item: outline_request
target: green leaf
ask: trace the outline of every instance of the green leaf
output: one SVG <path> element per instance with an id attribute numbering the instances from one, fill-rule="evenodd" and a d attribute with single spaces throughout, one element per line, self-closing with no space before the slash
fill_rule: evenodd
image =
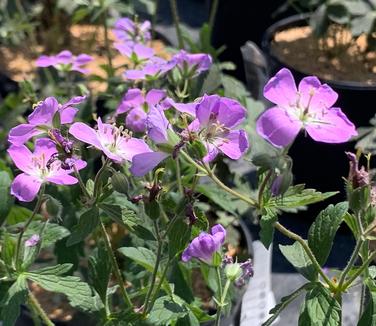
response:
<path id="1" fill-rule="evenodd" d="M 103 211 L 106 214 L 113 220 L 117 223 L 126 227 L 131 231 L 133 231 L 135 226 L 137 225 L 138 217 L 137 219 L 136 213 L 132 210 L 124 206 L 110 204 L 102 203 L 98 205 Z"/>
<path id="2" fill-rule="evenodd" d="M 266 215 L 261 216 L 260 223 L 260 239 L 264 246 L 268 249 L 273 240 L 274 233 L 274 229 L 273 225 L 277 220 L 277 214 L 272 211 L 268 211 Z"/>
<path id="3" fill-rule="evenodd" d="M 111 265 L 107 251 L 103 242 L 99 242 L 97 249 L 94 253 L 94 255 L 89 257 L 89 276 L 93 285 L 93 286 L 99 295 L 104 305 L 106 304 L 107 290 L 110 278 L 111 272 Z"/>
<path id="4" fill-rule="evenodd" d="M 375 288 L 371 287 L 369 287 L 370 298 L 365 310 L 358 323 L 357 326 L 363 326 L 376 325 L 376 293 Z"/>
<path id="5" fill-rule="evenodd" d="M 171 259 L 176 255 L 183 251 L 186 247 L 190 239 L 191 233 L 190 227 L 183 220 L 182 215 L 174 220 L 168 235 L 169 241 L 168 245 L 169 255 Z"/>
<path id="6" fill-rule="evenodd" d="M 18 317 L 20 313 L 20 306 L 26 302 L 27 296 L 27 285 L 25 277 L 21 275 L 17 279 L 15 283 L 10 287 L 5 295 L 5 297 L 1 299 L 0 305 L 5 309 L 2 309 L 2 315 L 0 318 L 3 322 L 3 326 L 14 326 Z"/>
<path id="7" fill-rule="evenodd" d="M 305 300 L 304 307 L 299 319 L 299 326 L 341 326 L 341 307 L 339 303 L 333 298 L 329 290 L 325 288 L 322 284 L 316 283 L 315 287 L 307 293 Z"/>
<path id="8" fill-rule="evenodd" d="M 347 212 L 344 216 L 343 218 L 345 222 L 352 232 L 355 237 L 356 237 L 356 239 L 360 232 L 357 221 L 356 220 L 355 216 Z"/>
<path id="9" fill-rule="evenodd" d="M 134 248 L 136 247 L 123 247 L 118 249 L 119 252 L 125 256 L 131 259 L 136 263 L 139 265 L 143 266 L 144 268 L 150 272 L 152 272 L 156 263 L 156 255 L 150 250 L 146 248 L 142 247 Z"/>
<path id="10" fill-rule="evenodd" d="M 16 243 L 14 239 L 7 233 L 5 233 L 4 237 L 3 244 L 1 247 L 1 256 L 0 256 L 4 262 L 6 267 L 9 268 L 14 268 L 14 262 L 13 260 L 15 256 L 16 247 Z"/>
<path id="11" fill-rule="evenodd" d="M 261 325 L 263 326 L 270 326 L 277 319 L 279 315 L 287 306 L 304 292 L 312 286 L 312 284 L 311 283 L 307 283 L 302 286 L 287 296 L 281 298 L 281 302 L 278 304 L 272 309 L 269 312 L 272 316 L 266 321 Z"/>
<path id="12" fill-rule="evenodd" d="M 299 272 L 310 281 L 314 281 L 317 280 L 317 273 L 314 268 L 310 260 L 303 247 L 299 242 L 296 242 L 292 245 L 279 245 L 280 250 L 285 257 L 297 270 Z"/>
<path id="13" fill-rule="evenodd" d="M 68 247 L 78 243 L 84 240 L 88 236 L 95 230 L 99 223 L 99 209 L 94 206 L 85 212 L 80 216 L 78 224 L 73 227 L 72 232 L 70 236 L 67 240 L 66 244 Z"/>
<path id="14" fill-rule="evenodd" d="M 236 215 L 237 204 L 238 200 L 236 200 L 230 195 L 226 192 L 220 188 L 213 184 L 201 184 L 196 186 L 196 191 L 202 194 L 208 198 L 220 207 L 226 211 Z"/>
<path id="15" fill-rule="evenodd" d="M 311 226 L 309 230 L 308 237 L 308 244 L 315 256 L 320 265 L 323 266 L 325 263 L 330 253 L 333 243 L 334 238 L 339 227 L 343 220 L 343 218 L 346 213 L 348 209 L 348 202 L 342 202 L 334 206 L 330 205 L 325 209 L 319 213 L 315 221 Z"/>
<path id="16" fill-rule="evenodd" d="M 9 213 L 6 219 L 7 220 L 7 224 L 12 225 L 26 221 L 31 215 L 32 213 L 32 211 L 24 207 L 16 205 L 13 205 L 11 208 Z"/>
<path id="17" fill-rule="evenodd" d="M 46 275 L 51 275 L 51 274 L 59 276 L 65 274 L 71 270 L 73 266 L 73 264 L 65 263 L 67 264 L 61 264 L 53 266 L 49 266 L 39 269 L 31 271 L 31 272 L 35 274 Z"/>
<path id="18" fill-rule="evenodd" d="M 0 200 L 0 226 L 3 224 L 6 219 L 8 214 L 10 211 L 11 207 L 14 202 L 14 198 L 10 195 L 10 186 L 12 181 L 7 171 L 0 171 L 0 195 L 1 193 Z"/>
<path id="19" fill-rule="evenodd" d="M 173 322 L 187 315 L 188 311 L 185 307 L 172 300 L 172 298 L 168 296 L 164 296 L 157 299 L 154 304 L 153 308 L 148 317 L 148 320 L 151 324 L 156 326 L 161 325 L 169 325 Z"/>
<path id="20" fill-rule="evenodd" d="M 60 293 L 66 295 L 72 306 L 85 311 L 91 312 L 98 311 L 99 308 L 93 295 L 92 290 L 88 284 L 81 281 L 79 277 L 73 276 L 60 276 L 52 274 L 40 274 L 33 272 L 24 273 L 28 279 L 36 283 L 46 290 L 48 291 Z"/>
<path id="21" fill-rule="evenodd" d="M 328 198 L 337 194 L 339 192 L 330 192 L 322 193 L 317 191 L 313 189 L 304 189 L 304 185 L 296 185 L 289 188 L 282 197 L 277 197 L 272 199 L 267 202 L 267 207 L 275 207 L 279 209 L 286 209 L 297 208 L 318 202 L 322 201 Z"/>
<path id="22" fill-rule="evenodd" d="M 45 248 L 50 246 L 57 242 L 57 241 L 62 239 L 66 237 L 70 234 L 69 230 L 62 226 L 54 223 L 47 223 L 43 233 L 42 238 L 41 248 Z M 31 223 L 29 227 L 25 233 L 25 238 L 27 238 L 34 234 L 40 234 L 43 226 L 44 225 L 37 221 L 35 221 Z"/>

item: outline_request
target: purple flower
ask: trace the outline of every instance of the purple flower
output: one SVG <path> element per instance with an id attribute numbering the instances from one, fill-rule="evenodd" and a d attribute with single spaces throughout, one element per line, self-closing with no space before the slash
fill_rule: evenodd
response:
<path id="1" fill-rule="evenodd" d="M 147 131 L 148 135 L 153 142 L 157 144 L 168 144 L 170 141 L 169 137 L 172 133 L 169 122 L 165 116 L 163 108 L 154 106 L 151 106 L 147 118 Z M 139 177 L 144 175 L 148 172 L 155 168 L 158 164 L 171 155 L 172 154 L 162 151 L 158 151 L 154 152 L 149 150 L 138 154 L 133 157 L 132 161 L 132 165 L 130 169 L 132 174 Z"/>
<path id="2" fill-rule="evenodd" d="M 151 25 L 150 21 L 145 21 L 141 23 L 135 22 L 128 18 L 119 18 L 115 23 L 114 27 L 113 32 L 118 39 L 122 41 L 131 41 L 145 43 L 151 40 L 151 35 L 150 33 Z"/>
<path id="3" fill-rule="evenodd" d="M 69 133 L 79 140 L 89 144 L 100 150 L 109 158 L 117 163 L 121 163 L 125 161 L 131 161 L 134 155 L 147 152 L 152 152 L 148 145 L 143 140 L 134 138 L 125 133 L 121 127 L 119 128 L 113 125 L 104 123 L 98 117 L 98 129 L 96 130 L 81 122 L 74 123 L 70 128 Z"/>
<path id="4" fill-rule="evenodd" d="M 42 184 L 48 182 L 60 185 L 71 185 L 76 183 L 79 181 L 70 175 L 68 175 L 74 171 L 71 169 L 67 170 L 62 168 L 61 163 L 58 159 L 55 159 L 55 157 L 57 150 L 54 142 L 46 138 L 41 138 L 36 140 L 35 148 L 33 153 L 24 145 L 13 145 L 8 149 L 8 153 L 12 159 L 14 163 L 23 173 L 19 174 L 14 180 L 11 186 L 11 194 L 18 198 L 21 201 L 30 202 L 35 198 Z M 75 167 L 79 170 L 86 166 L 86 162 L 79 160 L 75 160 Z"/>
<path id="5" fill-rule="evenodd" d="M 371 184 L 369 172 L 366 170 L 364 166 L 361 166 L 359 170 L 359 164 L 358 159 L 355 154 L 350 152 L 346 152 L 346 154 L 350 162 L 349 163 L 350 166 L 348 180 L 354 190 L 355 189 Z"/>
<path id="6" fill-rule="evenodd" d="M 217 224 L 211 228 L 211 233 L 202 232 L 198 237 L 194 238 L 187 248 L 186 248 L 182 254 L 182 261 L 186 262 L 192 259 L 192 258 L 196 258 L 208 264 L 212 264 L 213 256 L 215 253 L 219 251 L 221 247 L 224 243 L 226 236 L 226 231 L 221 224 Z"/>
<path id="7" fill-rule="evenodd" d="M 150 90 L 145 96 L 141 90 L 136 88 L 137 89 L 131 89 L 126 93 L 117 109 L 116 113 L 118 114 L 127 113 L 126 122 L 126 126 L 133 131 L 138 132 L 144 132 L 146 129 L 146 125 L 147 113 L 150 107 L 156 105 L 161 102 L 166 95 L 166 91 L 155 89 Z"/>
<path id="8" fill-rule="evenodd" d="M 276 105 L 262 114 L 257 122 L 257 131 L 264 138 L 277 147 L 283 147 L 292 143 L 301 129 L 305 129 L 310 136 L 316 141 L 328 143 L 340 143 L 348 141 L 351 137 L 357 135 L 355 127 L 347 118 L 340 108 L 332 107 L 336 101 L 338 97 L 337 93 L 330 87 L 326 84 L 321 84 L 317 77 L 311 76 L 302 79 L 297 89 L 291 72 L 287 69 L 283 68 L 268 82 L 264 89 L 264 96 Z"/>
<path id="9" fill-rule="evenodd" d="M 155 54 L 153 49 L 142 44 L 128 42 L 126 43 L 115 43 L 114 46 L 120 53 L 128 58 L 134 62 L 135 64 L 139 64 L 150 59 L 154 57 L 154 53 Z"/>
<path id="10" fill-rule="evenodd" d="M 240 277 L 235 281 L 235 285 L 238 287 L 243 287 L 248 279 L 251 277 L 253 277 L 254 273 L 253 267 L 251 259 L 248 259 L 248 260 L 242 263 L 240 263 L 240 268 L 242 269 L 242 273 Z"/>
<path id="11" fill-rule="evenodd" d="M 29 239 L 25 241 L 25 247 L 32 247 L 36 246 L 39 242 L 40 240 L 40 236 L 37 234 L 33 234 L 35 235 L 32 235 Z"/>
<path id="12" fill-rule="evenodd" d="M 243 129 L 237 130 L 232 129 L 243 122 L 246 116 L 246 109 L 240 105 L 237 101 L 216 95 L 205 95 L 196 107 L 196 119 L 189 125 L 189 130 L 197 132 L 207 149 L 207 154 L 203 160 L 207 162 L 211 161 L 221 152 L 232 159 L 238 159 L 247 151 L 249 146 L 246 132 Z"/>
<path id="13" fill-rule="evenodd" d="M 131 80 L 153 80 L 157 79 L 175 67 L 177 61 L 173 60 L 167 61 L 163 59 L 157 57 L 153 57 L 145 63 L 140 69 L 133 69 L 127 70 L 124 74 L 124 78 Z"/>
<path id="14" fill-rule="evenodd" d="M 38 103 L 31 114 L 28 117 L 28 123 L 19 125 L 11 129 L 9 133 L 8 141 L 15 145 L 21 145 L 25 143 L 34 136 L 44 134 L 50 129 L 54 128 L 53 123 L 55 114 L 59 114 L 60 124 L 68 124 L 72 123 L 78 110 L 78 109 L 74 107 L 83 102 L 87 98 L 84 96 L 75 96 L 63 105 L 59 104 L 54 97 L 48 97 L 43 101 Z"/>
<path id="15" fill-rule="evenodd" d="M 202 72 L 207 70 L 211 68 L 212 63 L 212 59 L 210 55 L 201 53 L 193 54 L 188 53 L 184 50 L 180 50 L 177 54 L 175 54 L 173 58 L 176 62 L 178 67 L 184 71 L 184 75 L 196 76 Z"/>
<path id="16" fill-rule="evenodd" d="M 93 58 L 86 54 L 79 54 L 78 56 L 74 56 L 69 50 L 65 50 L 55 55 L 48 56 L 44 55 L 40 56 L 36 61 L 36 66 L 41 67 L 47 67 L 52 66 L 58 70 L 69 71 L 76 71 L 84 74 L 88 74 L 88 70 L 81 67 L 94 60 Z"/>

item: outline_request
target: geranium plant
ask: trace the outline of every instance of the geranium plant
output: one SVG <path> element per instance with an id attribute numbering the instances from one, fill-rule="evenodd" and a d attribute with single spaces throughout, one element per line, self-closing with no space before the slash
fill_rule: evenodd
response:
<path id="1" fill-rule="evenodd" d="M 20 306 L 27 304 L 35 321 L 54 325 L 32 290 L 32 284 L 51 292 L 65 294 L 70 305 L 92 317 L 99 325 L 197 325 L 208 321 L 220 326 L 221 317 L 230 312 L 232 300 L 253 274 L 251 258 L 232 251 L 234 241 L 222 223 L 221 211 L 238 217 L 250 208 L 260 221 L 262 242 L 269 248 L 275 229 L 296 242 L 280 247 L 281 252 L 307 280 L 306 284 L 285 298 L 273 309 L 264 325 L 270 325 L 284 308 L 301 293 L 307 293 L 298 325 L 341 325 L 341 296 L 360 279 L 371 295 L 361 315 L 359 325 L 370 325 L 375 322 L 373 311 L 376 298 L 373 268 L 369 266 L 376 254 L 368 246 L 375 216 L 375 193 L 368 170 L 359 166 L 359 157 L 349 152 L 350 172 L 346 182 L 348 200 L 328 207 L 316 217 L 306 240 L 278 223 L 278 216 L 285 211 L 297 210 L 334 195 L 292 184 L 291 163 L 288 152 L 295 139 L 305 132 L 316 141 L 331 143 L 346 142 L 357 134 L 355 127 L 335 104 L 338 95 L 315 77 L 306 77 L 296 86 L 291 73 L 284 68 L 265 85 L 264 96 L 276 105 L 262 113 L 256 122 L 247 117 L 254 108 L 250 99 L 228 97 L 224 83 L 209 83 L 213 68 L 219 70 L 211 55 L 180 50 L 166 58 L 159 57 L 150 46 L 150 24 L 122 18 L 114 24 L 116 41 L 113 47 L 129 59 L 127 65 L 109 69 L 106 95 L 109 113 L 98 116 L 90 101 L 91 94 L 75 93 L 89 88 L 75 87 L 75 75 L 69 80 L 71 84 L 56 82 L 51 95 L 36 104 L 25 122 L 13 127 L 9 133 L 8 162 L 12 161 L 17 169 L 15 179 L 11 169 L 1 164 L 1 198 L 0 268 L 1 318 L 5 326 L 13 325 L 20 313 Z M 354 251 L 345 269 L 332 278 L 327 275 L 324 268 L 337 230 L 344 221 L 349 226 L 356 240 Z M 258 178 L 257 188 L 251 188 L 240 174 L 222 181 L 219 166 L 251 156 Z M 38 58 L 39 67 L 53 66 L 68 74 L 75 70 L 83 73 L 80 57 L 65 51 L 57 55 Z M 205 284 L 207 296 L 199 296 L 196 284 Z M 55 249 L 51 259 L 40 262 L 46 252 L 51 254 L 51 245 Z M 260 143 L 268 150 L 252 152 Z M 85 113 L 85 104 L 91 114 Z"/>

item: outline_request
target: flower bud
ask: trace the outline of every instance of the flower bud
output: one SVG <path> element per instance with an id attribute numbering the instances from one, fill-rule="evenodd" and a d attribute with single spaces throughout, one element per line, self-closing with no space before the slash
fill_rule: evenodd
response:
<path id="1" fill-rule="evenodd" d="M 60 218 L 62 213 L 62 209 L 63 209 L 61 202 L 49 195 L 48 195 L 47 199 L 45 203 L 45 209 L 47 214 L 49 218 Z"/>
<path id="2" fill-rule="evenodd" d="M 111 183 L 114 190 L 125 195 L 128 194 L 129 186 L 127 178 L 124 174 L 120 172 L 117 172 L 113 174 L 111 178 Z"/>
<path id="3" fill-rule="evenodd" d="M 242 269 L 239 263 L 232 263 L 234 264 L 230 264 L 226 265 L 225 270 L 225 274 L 228 279 L 233 282 L 237 280 L 242 274 Z"/>

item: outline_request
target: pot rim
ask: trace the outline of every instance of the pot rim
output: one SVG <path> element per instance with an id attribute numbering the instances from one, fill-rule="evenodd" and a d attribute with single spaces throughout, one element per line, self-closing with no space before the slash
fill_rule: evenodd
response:
<path id="1" fill-rule="evenodd" d="M 262 49 L 267 56 L 277 61 L 283 66 L 296 71 L 304 75 L 310 75 L 306 73 L 301 71 L 289 64 L 282 62 L 271 50 L 270 46 L 272 38 L 276 32 L 286 29 L 286 27 L 299 26 L 304 26 L 311 15 L 309 14 L 297 14 L 280 20 L 268 27 L 264 34 L 262 38 L 261 45 Z M 361 82 L 351 81 L 346 81 L 330 80 L 323 78 L 319 77 L 320 81 L 327 83 L 327 84 L 339 89 L 354 89 L 364 91 L 369 91 L 376 90 L 376 84 L 369 85 Z"/>

